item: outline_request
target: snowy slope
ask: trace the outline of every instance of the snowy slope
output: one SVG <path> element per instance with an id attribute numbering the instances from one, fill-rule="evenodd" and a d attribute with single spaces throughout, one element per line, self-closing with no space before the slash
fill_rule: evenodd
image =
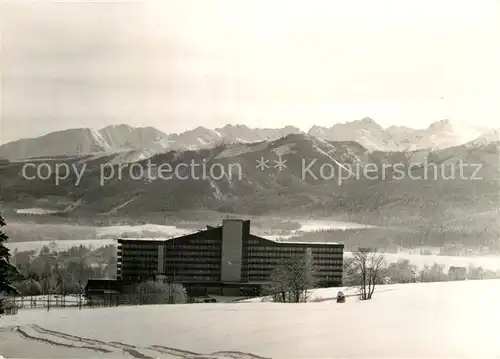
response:
<path id="1" fill-rule="evenodd" d="M 312 136 L 331 141 L 354 141 L 359 143 L 366 148 L 372 151 L 379 150 L 396 150 L 400 149 L 399 144 L 393 140 L 392 136 L 388 133 L 378 124 L 372 119 L 367 117 L 359 120 L 343 123 L 338 123 L 329 128 L 324 127 L 314 126 L 309 130 L 308 134 Z"/>
<path id="2" fill-rule="evenodd" d="M 70 156 L 76 155 L 109 151 L 111 148 L 97 131 L 89 129 L 81 128 L 54 132 L 37 138 L 25 139 L 8 143 L 0 147 L 0 157 L 6 158 L 10 160 L 34 157 L 47 157 L 63 155 Z"/>
<path id="3" fill-rule="evenodd" d="M 475 148 L 478 147 L 486 146 L 493 143 L 500 143 L 500 129 L 496 129 L 494 130 L 488 131 L 484 133 L 484 134 L 473 140 L 467 143 L 466 146 Z"/>
<path id="4" fill-rule="evenodd" d="M 391 126 L 386 129 L 384 129 L 373 120 L 369 118 L 365 118 L 361 120 L 344 123 L 338 123 L 329 128 L 325 127 L 314 126 L 310 129 L 309 134 L 316 137 L 333 141 L 355 141 L 372 151 L 412 151 L 424 149 L 430 149 L 437 150 L 462 145 L 482 135 L 485 130 L 462 122 L 448 119 L 433 123 L 426 129 L 414 129 L 403 126 Z"/>
<path id="5" fill-rule="evenodd" d="M 199 126 L 192 130 L 186 131 L 179 134 L 173 134 L 168 136 L 169 144 L 169 149 L 184 150 L 194 150 L 213 147 L 222 143 L 229 144 L 249 144 L 267 140 L 274 140 L 290 134 L 302 132 L 299 129 L 292 126 L 287 126 L 283 128 L 273 129 L 250 128 L 245 125 L 228 125 L 214 130 Z"/>
<path id="6" fill-rule="evenodd" d="M 52 311 L 26 310 L 15 316 L 2 318 L 3 326 L 16 325 L 24 327 L 35 323 L 44 328 L 81 337 L 98 339 L 108 343 L 112 341 L 136 346 L 138 351 L 153 345 L 157 345 L 202 353 L 211 353 L 221 351 L 236 351 L 274 358 L 442 358 L 479 358 L 499 356 L 498 333 L 500 326 L 500 307 L 497 302 L 500 292 L 500 281 L 496 280 L 474 281 L 379 286 L 371 301 L 359 302 L 355 297 L 348 297 L 346 304 L 338 304 L 333 301 L 299 304 L 256 303 L 163 305 L 76 310 L 71 309 Z M 321 291 L 323 297 L 334 297 L 339 288 Z"/>
<path id="7" fill-rule="evenodd" d="M 160 152 L 165 149 L 165 143 L 167 136 L 166 134 L 152 127 L 134 127 L 124 124 L 116 125 L 108 126 L 99 130 L 98 132 L 111 149 L 115 151 L 121 150 L 140 149 L 155 150 L 153 151 Z"/>
<path id="8" fill-rule="evenodd" d="M 408 149 L 410 150 L 429 149 L 437 150 L 462 145 L 482 135 L 481 131 L 474 127 L 458 121 L 447 120 L 443 120 L 431 124 L 421 135 L 414 139 Z"/>

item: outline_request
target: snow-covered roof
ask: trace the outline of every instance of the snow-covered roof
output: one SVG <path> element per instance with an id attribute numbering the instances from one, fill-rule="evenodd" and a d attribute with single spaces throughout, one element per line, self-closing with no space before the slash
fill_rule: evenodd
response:
<path id="1" fill-rule="evenodd" d="M 121 241 L 154 241 L 163 242 L 173 238 L 175 237 L 121 237 L 116 240 Z"/>
<path id="2" fill-rule="evenodd" d="M 302 241 L 290 239 L 279 239 L 263 238 L 270 241 L 281 244 L 299 244 L 320 245 L 341 245 L 341 243 L 336 242 L 316 241 Z"/>

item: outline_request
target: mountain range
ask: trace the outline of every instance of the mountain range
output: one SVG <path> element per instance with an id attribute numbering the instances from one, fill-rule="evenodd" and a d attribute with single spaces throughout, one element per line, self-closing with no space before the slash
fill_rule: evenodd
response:
<path id="1" fill-rule="evenodd" d="M 468 129 L 450 121 L 440 121 L 423 130 L 395 126 L 384 129 L 372 120 L 366 118 L 359 121 L 322 128 L 315 126 L 306 134 L 291 126 L 280 129 L 251 129 L 244 125 L 230 126 L 212 130 L 201 127 L 179 134 L 167 135 L 151 127 L 135 128 L 125 125 L 107 127 L 98 131 L 87 129 L 76 129 L 52 133 L 35 139 L 21 140 L 0 147 L 0 155 L 11 160 L 0 160 L 0 197 L 3 211 L 9 216 L 27 216 L 21 213 L 45 213 L 44 217 L 73 222 L 85 218 L 90 220 L 150 222 L 191 212 L 211 212 L 293 218 L 326 218 L 342 221 L 350 221 L 376 226 L 368 232 L 358 232 L 350 237 L 351 245 L 374 243 L 384 246 L 396 243 L 407 246 L 457 243 L 500 250 L 500 181 L 500 130 Z M 52 168 L 66 166 L 70 171 L 57 181 L 53 174 L 45 178 L 25 178 L 35 174 L 36 167 L 43 164 Z M 203 167 L 216 169 L 215 173 L 202 176 Z M 30 158 L 30 168 L 23 174 L 26 158 Z M 160 168 L 166 165 L 169 170 L 166 179 Z M 185 164 L 196 163 L 195 171 Z M 281 169 L 276 167 L 280 159 L 284 161 Z M 136 167 L 145 171 L 139 174 Z"/>
<path id="2" fill-rule="evenodd" d="M 54 169 L 62 164 L 84 171 L 80 178 L 72 171 L 57 183 L 55 177 L 28 179 L 22 176 L 23 162 L 5 162 L 0 165 L 0 195 L 4 211 L 11 215 L 20 209 L 43 208 L 51 215 L 76 220 L 80 218 L 106 218 L 115 217 L 146 221 L 187 211 L 214 211 L 225 213 L 276 216 L 294 216 L 352 221 L 388 229 L 381 235 L 381 240 L 396 241 L 410 240 L 422 244 L 456 242 L 487 246 L 499 245 L 500 225 L 497 218 L 500 214 L 499 167 L 500 143 L 495 131 L 462 145 L 440 149 L 424 149 L 409 151 L 371 151 L 355 141 L 329 141 L 304 133 L 289 134 L 278 139 L 244 143 L 221 143 L 214 147 L 184 151 L 167 151 L 133 163 L 144 170 L 152 164 L 152 170 L 140 173 L 130 164 L 120 170 L 121 166 L 111 165 L 116 158 L 116 154 L 75 156 L 71 157 L 31 160 L 33 164 L 48 164 Z M 214 173 L 202 177 L 202 163 L 208 168 L 216 168 Z M 160 167 L 165 164 L 179 172 L 171 171 L 162 177 Z M 198 163 L 195 175 L 185 164 Z M 280 158 L 286 162 L 284 168 L 274 168 Z M 267 161 L 266 169 L 257 166 L 262 159 Z M 404 175 L 395 171 L 396 164 L 402 167 Z M 460 163 L 468 164 L 460 171 Z M 108 176 L 110 171 L 114 171 L 114 176 Z"/>
<path id="3" fill-rule="evenodd" d="M 221 143 L 243 143 L 274 139 L 293 133 L 299 133 L 300 129 L 290 126 L 279 129 L 252 129 L 243 125 L 229 125 L 213 130 L 205 128 L 200 126 L 194 129 L 178 134 L 166 134 L 152 127 L 134 127 L 123 124 L 108 126 L 98 130 L 83 128 L 71 129 L 53 132 L 36 138 L 22 139 L 5 144 L 0 147 L 0 157 L 10 160 L 60 156 L 73 156 L 130 152 L 128 156 L 130 161 L 138 160 L 149 157 L 154 154 L 172 150 L 196 150 L 213 147 Z"/>
<path id="4" fill-rule="evenodd" d="M 97 154 L 121 153 L 122 159 L 131 162 L 151 157 L 155 154 L 173 150 L 197 150 L 214 147 L 220 144 L 251 143 L 278 139 L 291 134 L 303 133 L 300 129 L 291 126 L 275 129 L 250 128 L 245 125 L 227 125 L 221 128 L 209 129 L 201 126 L 178 134 L 167 134 L 152 127 L 134 127 L 122 124 L 109 126 L 98 130 L 86 128 L 71 129 L 54 132 L 35 138 L 17 140 L 0 146 L 0 157 L 9 160 L 19 160 L 37 157 L 74 156 Z M 360 120 L 344 123 L 338 123 L 330 127 L 313 126 L 306 134 L 321 139 L 331 141 L 354 141 L 371 151 L 411 151 L 423 149 L 441 149 L 461 145 L 480 137 L 488 131 L 445 119 L 434 123 L 426 129 L 416 129 L 394 126 L 385 129 L 370 118 L 364 118 Z"/>

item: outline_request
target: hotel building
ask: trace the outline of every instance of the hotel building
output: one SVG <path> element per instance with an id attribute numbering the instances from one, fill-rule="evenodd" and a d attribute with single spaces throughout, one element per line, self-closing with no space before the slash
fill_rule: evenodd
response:
<path id="1" fill-rule="evenodd" d="M 125 283 L 135 283 L 147 280 L 160 280 L 183 284 L 191 295 L 201 295 L 212 294 L 234 296 L 259 294 L 263 286 L 269 283 L 270 274 L 280 259 L 289 256 L 303 254 L 309 255 L 319 287 L 342 286 L 343 254 L 344 244 L 319 242 L 295 242 L 291 240 L 281 241 L 269 240 L 250 233 L 250 220 L 223 220 L 222 225 L 217 227 L 208 226 L 205 230 L 175 238 L 165 239 L 156 239 L 122 238 L 118 240 L 118 266 L 117 271 L 118 279 Z"/>

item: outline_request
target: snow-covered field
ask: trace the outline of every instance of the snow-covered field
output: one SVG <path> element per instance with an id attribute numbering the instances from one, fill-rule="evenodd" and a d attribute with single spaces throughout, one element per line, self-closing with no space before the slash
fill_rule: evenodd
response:
<path id="1" fill-rule="evenodd" d="M 194 231 L 174 226 L 147 224 L 134 226 L 130 225 L 99 227 L 72 226 L 76 229 L 82 230 L 82 233 L 72 234 L 70 225 L 60 226 L 52 226 L 63 228 L 67 232 L 68 240 L 52 240 L 31 241 L 17 242 L 10 240 L 6 243 L 7 247 L 12 250 L 24 251 L 29 250 L 38 250 L 45 246 L 49 246 L 54 242 L 58 250 L 65 250 L 71 247 L 82 245 L 97 248 L 107 245 L 116 243 L 115 238 L 122 237 L 163 237 L 167 238 L 175 236 L 180 236 Z M 42 227 L 49 227 L 50 225 L 43 225 L 30 225 L 35 229 Z M 11 238 L 15 240 L 15 233 Z"/>
<path id="2" fill-rule="evenodd" d="M 371 301 L 361 302 L 350 296 L 344 305 L 329 301 L 299 304 L 253 303 L 170 305 L 92 309 L 59 309 L 48 312 L 41 310 L 21 310 L 18 315 L 1 318 L 3 326 L 19 326 L 34 337 L 44 337 L 56 342 L 72 343 L 81 347 L 82 343 L 77 337 L 89 338 L 83 343 L 95 343 L 95 339 L 101 340 L 101 345 L 119 345 L 143 353 L 151 353 L 151 346 L 155 345 L 179 350 L 207 353 L 225 351 L 249 353 L 272 358 L 390 358 L 499 357 L 498 334 L 500 330 L 500 280 L 491 280 L 380 286 Z M 37 347 L 38 357 L 54 357 L 53 347 L 58 345 L 46 343 L 46 356 L 38 341 L 22 337 L 17 353 L 13 345 L 1 347 L 0 353 L 6 357 L 24 357 L 32 344 Z M 335 296 L 339 288 L 323 289 L 322 297 Z M 80 347 L 80 357 L 96 357 L 96 353 Z M 13 335 L 4 329 L 0 334 L 0 341 L 9 335 L 12 344 Z M 148 355 L 152 358 L 173 356 Z"/>
<path id="3" fill-rule="evenodd" d="M 324 230 L 339 230 L 354 229 L 369 228 L 373 228 L 374 226 L 367 225 L 351 222 L 332 221 L 320 220 L 309 220 L 307 221 L 301 221 L 299 222 L 301 226 L 300 231 L 305 232 L 312 232 Z"/>
<path id="4" fill-rule="evenodd" d="M 408 259 L 412 265 L 416 265 L 420 270 L 426 265 L 431 266 L 435 263 L 437 263 L 444 266 L 444 270 L 447 271 L 450 266 L 462 266 L 468 268 L 470 264 L 476 267 L 480 265 L 483 269 L 495 271 L 500 270 L 500 257 L 496 256 L 452 256 L 430 255 L 411 254 L 403 252 L 401 253 L 384 253 L 384 257 L 388 263 L 396 262 L 400 259 Z M 353 255 L 349 252 L 345 252 L 346 258 Z"/>
<path id="5" fill-rule="evenodd" d="M 146 233 L 154 233 L 158 236 L 172 237 L 173 236 L 180 236 L 189 233 L 194 232 L 194 230 L 189 230 L 180 228 L 173 226 L 160 225 L 152 224 L 146 224 L 142 225 L 134 225 L 136 226 L 128 225 L 101 227 L 96 228 L 96 234 L 98 238 L 123 236 L 125 234 L 132 236 L 152 236 Z"/>
<path id="6" fill-rule="evenodd" d="M 40 215 L 44 215 L 57 213 L 60 211 L 55 210 L 40 208 L 26 208 L 24 209 L 17 209 L 15 210 L 17 214 L 23 214 Z"/>

